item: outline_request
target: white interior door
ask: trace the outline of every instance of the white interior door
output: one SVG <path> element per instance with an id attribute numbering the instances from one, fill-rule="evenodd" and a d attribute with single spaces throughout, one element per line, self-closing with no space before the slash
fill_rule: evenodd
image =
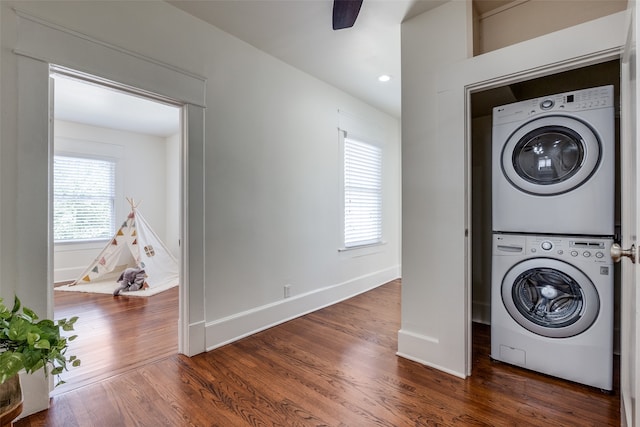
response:
<path id="1" fill-rule="evenodd" d="M 637 216 L 640 212 L 638 191 L 639 187 L 637 170 L 640 165 L 638 145 L 638 133 L 637 122 L 639 118 L 637 103 L 638 98 L 636 49 L 637 17 L 638 10 L 635 6 L 635 2 L 629 2 L 629 22 L 627 42 L 623 52 L 621 68 L 621 123 L 622 129 L 621 138 L 621 164 L 622 224 L 621 247 L 629 250 L 625 255 L 630 255 L 638 245 L 639 223 Z M 637 410 L 637 394 L 640 389 L 640 385 L 637 374 L 638 358 L 640 354 L 638 348 L 639 316 L 637 316 L 638 298 L 640 293 L 636 291 L 640 278 L 640 269 L 634 256 L 622 260 L 621 270 L 622 274 L 621 305 L 621 385 L 622 425 L 640 426 L 640 416 Z"/>

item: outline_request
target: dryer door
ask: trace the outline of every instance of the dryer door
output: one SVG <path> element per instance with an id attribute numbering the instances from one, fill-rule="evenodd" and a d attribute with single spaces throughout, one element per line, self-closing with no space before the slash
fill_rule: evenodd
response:
<path id="1" fill-rule="evenodd" d="M 515 321 L 529 331 L 546 337 L 563 338 L 574 336 L 586 331 L 595 321 L 599 313 L 600 303 L 597 291 L 591 280 L 578 269 L 562 261 L 544 258 L 532 258 L 519 263 L 509 270 L 502 281 L 501 292 L 504 306 Z"/>
<path id="2" fill-rule="evenodd" d="M 587 124 L 572 117 L 554 115 L 538 118 L 526 123 L 511 134 L 503 148 L 501 159 L 502 170 L 507 180 L 517 188 L 524 192 L 536 195 L 547 196 L 568 192 L 586 182 L 596 170 L 600 162 L 602 147 L 597 134 Z"/>

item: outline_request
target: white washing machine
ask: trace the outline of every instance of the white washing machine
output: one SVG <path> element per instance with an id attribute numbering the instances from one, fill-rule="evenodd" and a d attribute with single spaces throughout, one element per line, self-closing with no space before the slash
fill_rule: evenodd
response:
<path id="1" fill-rule="evenodd" d="M 530 235 L 493 234 L 493 252 L 491 324 L 491 358 L 546 374 L 606 390 L 612 390 L 613 352 L 613 314 L 614 294 L 613 265 L 609 253 L 613 240 L 608 238 Z"/>
<path id="2" fill-rule="evenodd" d="M 615 127 L 613 86 L 603 86 L 524 101 L 494 108 L 492 141 L 493 231 L 504 232 L 591 235 L 612 236 L 614 232 L 614 211 Z"/>

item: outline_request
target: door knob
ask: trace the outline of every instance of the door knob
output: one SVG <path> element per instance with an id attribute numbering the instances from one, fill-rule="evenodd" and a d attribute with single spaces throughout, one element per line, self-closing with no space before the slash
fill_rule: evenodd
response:
<path id="1" fill-rule="evenodd" d="M 615 243 L 611 246 L 610 253 L 612 258 L 614 262 L 619 262 L 623 256 L 629 257 L 633 263 L 637 262 L 636 261 L 636 248 L 633 244 L 630 249 L 623 249 L 619 244 Z"/>

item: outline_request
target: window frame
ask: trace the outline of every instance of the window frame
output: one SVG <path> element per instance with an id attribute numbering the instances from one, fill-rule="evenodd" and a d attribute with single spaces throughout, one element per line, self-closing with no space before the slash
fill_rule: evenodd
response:
<path id="1" fill-rule="evenodd" d="M 53 237 L 53 157 L 57 155 L 66 156 L 75 156 L 108 160 L 116 162 L 116 181 L 115 226 L 118 227 L 118 221 L 127 213 L 124 200 L 124 183 L 125 173 L 123 164 L 126 152 L 125 146 L 116 143 L 99 141 L 87 136 L 71 136 L 64 130 L 63 121 L 56 121 L 56 133 L 54 137 L 54 150 L 50 165 L 52 178 L 50 190 L 51 194 L 51 238 L 55 253 L 80 250 L 89 250 L 101 248 L 112 236 L 107 239 L 84 241 L 66 241 L 54 242 Z"/>
<path id="2" fill-rule="evenodd" d="M 56 157 L 74 158 L 84 160 L 90 160 L 110 163 L 113 168 L 111 206 L 112 206 L 111 217 L 111 226 L 108 235 L 98 237 L 66 239 L 57 240 L 55 237 L 55 222 L 53 219 L 55 215 L 55 201 L 56 197 L 55 184 L 55 169 L 53 172 L 54 179 L 52 185 L 52 236 L 54 245 L 76 245 L 81 244 L 107 241 L 112 238 L 117 227 L 118 215 L 119 211 L 117 202 L 119 194 L 119 159 L 111 156 L 104 156 L 93 154 L 89 154 L 85 152 L 65 151 L 56 151 L 53 156 L 52 160 L 54 163 Z M 53 169 L 55 167 L 52 162 Z"/>
<path id="3" fill-rule="evenodd" d="M 364 137 L 351 133 L 347 134 L 343 129 L 339 131 L 340 139 L 341 171 L 341 245 L 338 251 L 348 251 L 377 246 L 385 244 L 384 237 L 384 154 L 383 145 Z M 376 232 L 377 236 L 373 239 L 366 239 L 352 242 L 347 240 L 347 204 L 346 200 L 347 194 L 346 159 L 348 141 L 352 141 L 360 144 L 364 144 L 378 150 L 379 160 L 379 183 L 377 192 L 379 221 L 376 227 Z"/>

